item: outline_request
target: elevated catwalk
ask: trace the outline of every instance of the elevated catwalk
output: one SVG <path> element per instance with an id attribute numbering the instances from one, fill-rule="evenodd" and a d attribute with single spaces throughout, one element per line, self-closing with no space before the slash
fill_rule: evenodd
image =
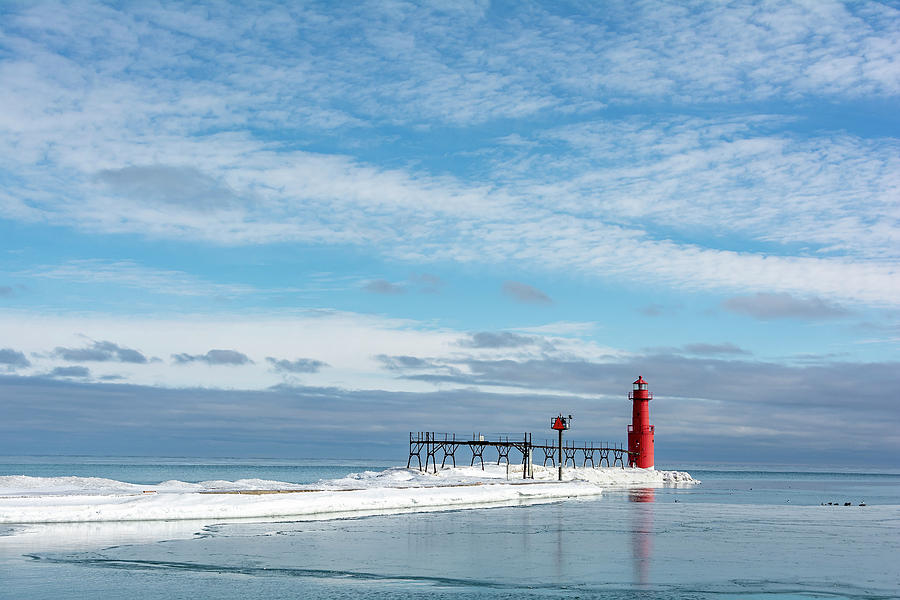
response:
<path id="1" fill-rule="evenodd" d="M 534 476 L 527 467 L 534 463 L 534 451 L 541 451 L 543 466 L 549 462 L 555 467 L 560 446 L 550 444 L 547 440 L 537 444 L 533 443 L 531 433 L 523 433 L 519 438 L 508 435 L 496 435 L 488 439 L 480 434 L 473 434 L 471 439 L 466 439 L 451 433 L 419 432 L 409 432 L 409 457 L 407 467 L 411 466 L 412 457 L 416 457 L 418 469 L 426 471 L 430 468 L 437 472 L 436 456 L 439 452 L 442 456 L 441 469 L 445 466 L 448 460 L 456 467 L 455 454 L 460 447 L 466 447 L 471 454 L 471 467 L 478 460 L 484 469 L 484 452 L 488 447 L 497 450 L 497 464 L 510 463 L 509 454 L 513 449 L 521 455 L 522 464 L 526 466 L 522 476 L 526 478 Z M 577 466 L 577 458 L 582 458 L 582 466 L 620 466 L 624 468 L 629 451 L 620 445 L 590 442 L 574 442 L 564 442 L 562 447 L 563 457 L 563 465 Z M 421 458 L 423 451 L 426 455 L 424 466 Z"/>

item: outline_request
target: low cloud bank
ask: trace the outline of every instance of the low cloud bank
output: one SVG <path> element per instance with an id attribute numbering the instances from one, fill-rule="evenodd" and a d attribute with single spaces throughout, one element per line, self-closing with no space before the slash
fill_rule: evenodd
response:
<path id="1" fill-rule="evenodd" d="M 887 391 L 900 387 L 900 364 L 834 364 L 826 366 L 780 367 L 750 362 L 647 357 L 644 361 L 606 365 L 571 363 L 474 364 L 483 371 L 472 375 L 444 375 L 458 381 L 519 379 L 520 393 L 494 393 L 463 388 L 420 393 L 286 386 L 260 391 L 158 388 L 123 384 L 80 383 L 73 372 L 65 379 L 0 375 L 0 454 L 59 453 L 157 455 L 162 451 L 197 456 L 272 456 L 385 458 L 395 462 L 405 459 L 407 431 L 448 431 L 462 434 L 528 431 L 551 438 L 546 419 L 562 409 L 577 416 L 571 439 L 623 443 L 631 410 L 626 394 L 638 373 L 648 378 L 656 398 L 651 403 L 651 419 L 657 427 L 657 463 L 719 461 L 896 466 L 900 442 L 895 430 L 895 401 Z M 573 378 L 568 386 L 585 390 L 568 393 L 540 393 L 527 389 L 528 374 L 537 383 L 546 377 Z"/>

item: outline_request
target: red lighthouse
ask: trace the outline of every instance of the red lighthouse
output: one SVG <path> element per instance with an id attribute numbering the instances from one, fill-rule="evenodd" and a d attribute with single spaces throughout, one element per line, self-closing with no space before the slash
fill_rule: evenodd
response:
<path id="1" fill-rule="evenodd" d="M 640 376 L 633 384 L 633 390 L 628 396 L 633 402 L 633 415 L 632 424 L 628 426 L 628 446 L 630 466 L 635 466 L 641 468 L 652 468 L 654 464 L 654 426 L 650 425 L 649 416 L 649 402 L 652 398 L 652 394 L 648 389 L 648 383 Z"/>

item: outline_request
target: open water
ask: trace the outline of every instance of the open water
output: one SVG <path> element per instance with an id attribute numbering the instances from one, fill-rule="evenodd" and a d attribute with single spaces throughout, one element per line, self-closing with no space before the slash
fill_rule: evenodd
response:
<path id="1" fill-rule="evenodd" d="M 861 469 L 826 473 L 797 467 L 773 469 L 728 465 L 666 465 L 659 467 L 688 471 L 703 483 L 697 486 L 612 490 L 597 498 L 542 504 L 292 522 L 187 522 L 55 525 L 24 532 L 18 526 L 0 526 L 0 598 L 23 600 L 51 598 L 195 599 L 304 598 L 458 598 L 819 599 L 867 599 L 900 598 L 900 473 Z M 0 475 L 103 477 L 136 483 L 254 478 L 306 483 L 389 466 L 370 462 L 163 459 L 21 458 L 0 458 Z"/>

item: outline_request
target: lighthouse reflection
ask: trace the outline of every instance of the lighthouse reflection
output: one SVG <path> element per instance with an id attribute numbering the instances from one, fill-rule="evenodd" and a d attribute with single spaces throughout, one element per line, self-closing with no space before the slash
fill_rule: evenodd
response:
<path id="1" fill-rule="evenodd" d="M 655 499 L 655 490 L 652 488 L 640 488 L 631 490 L 629 491 L 629 501 L 639 503 L 652 503 Z"/>
<path id="2" fill-rule="evenodd" d="M 655 490 L 651 488 L 638 488 L 629 491 L 629 501 L 637 504 L 632 512 L 632 561 L 634 572 L 633 578 L 636 585 L 641 586 L 647 586 L 650 582 L 650 569 L 652 558 L 653 520 L 653 504 L 655 500 Z"/>

